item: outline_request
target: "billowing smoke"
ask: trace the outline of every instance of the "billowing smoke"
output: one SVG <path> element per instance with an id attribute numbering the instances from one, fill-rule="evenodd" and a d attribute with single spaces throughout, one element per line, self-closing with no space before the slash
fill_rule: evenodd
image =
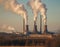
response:
<path id="1" fill-rule="evenodd" d="M 41 3 L 40 6 L 40 12 L 43 17 L 42 19 L 44 23 L 44 25 L 47 25 L 47 14 L 46 16 L 47 10 L 46 5 L 43 3 Z"/>
<path id="2" fill-rule="evenodd" d="M 26 26 L 28 23 L 27 22 L 28 18 L 26 9 L 25 9 L 23 4 L 20 4 L 16 1 L 18 0 L 6 0 L 5 3 L 5 8 L 8 9 L 12 10 L 13 12 L 18 14 L 19 15 L 24 16 L 22 17 L 26 20 L 25 21 Z"/>
<path id="3" fill-rule="evenodd" d="M 43 17 L 44 24 L 46 25 L 47 23 L 46 24 L 47 20 L 45 19 L 47 19 L 46 15 L 47 9 L 45 4 L 41 2 L 43 1 L 40 0 L 32 0 L 27 3 L 31 6 L 31 7 L 33 11 L 34 15 L 34 21 L 38 20 L 37 19 L 38 12 L 40 12 Z"/>
<path id="4" fill-rule="evenodd" d="M 38 6 L 35 1 L 36 0 L 30 0 L 28 3 L 29 7 L 30 5 L 32 9 L 34 14 L 34 21 L 38 20 L 37 19 L 38 11 L 38 7 L 36 6 Z"/>

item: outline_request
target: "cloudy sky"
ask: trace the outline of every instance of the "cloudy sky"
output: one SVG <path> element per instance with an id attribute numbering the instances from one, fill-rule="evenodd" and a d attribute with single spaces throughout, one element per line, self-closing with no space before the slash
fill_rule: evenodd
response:
<path id="1" fill-rule="evenodd" d="M 57 30 L 60 29 L 60 0 L 42 0 L 43 3 L 45 3 L 48 9 L 47 12 L 47 18 L 48 30 L 51 31 Z M 22 28 L 23 24 L 23 18 L 19 15 L 9 10 L 7 10 L 4 8 L 4 4 L 0 3 L 0 26 L 6 24 L 4 25 L 9 25 L 14 27 L 17 31 L 22 31 L 22 30 L 23 26 Z M 30 0 L 17 0 L 17 2 L 21 3 L 19 4 L 24 4 L 25 7 L 28 12 L 28 16 L 29 20 L 28 18 L 29 25 L 29 29 L 32 30 L 33 30 L 33 15 L 32 11 L 28 5 L 27 6 L 27 2 Z M 39 19 L 40 15 L 38 15 L 37 23 L 38 27 L 38 31 L 39 30 L 40 22 L 39 24 L 40 20 L 39 21 L 40 17 Z"/>

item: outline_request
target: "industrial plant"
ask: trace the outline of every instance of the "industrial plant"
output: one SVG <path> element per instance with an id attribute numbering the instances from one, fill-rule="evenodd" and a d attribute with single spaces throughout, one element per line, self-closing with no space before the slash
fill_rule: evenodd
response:
<path id="1" fill-rule="evenodd" d="M 45 4 L 40 0 L 32 0 L 28 1 L 27 6 L 31 8 L 29 9 L 32 9 L 34 16 L 33 14 L 34 18 L 33 17 L 34 21 L 34 27 L 32 32 L 30 32 L 28 22 L 28 16 L 27 11 L 24 6 L 23 4 L 20 4 L 16 1 L 18 0 L 10 0 L 6 1 L 6 3 L 8 7 L 6 8 L 9 8 L 12 12 L 17 13 L 17 14 L 22 16 L 23 18 L 22 22 L 23 20 L 23 33 L 22 33 L 20 37 L 19 35 L 21 34 L 15 35 L 13 33 L 14 38 L 12 40 L 11 38 L 12 38 L 11 35 L 12 34 L 7 34 L 11 37 L 10 39 L 7 40 L 6 38 L 6 42 L 8 41 L 8 45 L 15 45 L 26 46 L 37 46 L 50 47 L 57 47 L 55 46 L 56 42 L 55 37 L 56 37 L 53 33 L 49 32 L 48 31 L 47 18 L 47 9 L 46 4 Z M 37 30 L 37 22 L 36 24 L 37 20 L 38 13 L 40 13 L 40 31 Z M 43 23 L 43 27 L 44 27 L 42 31 L 42 25 Z M 3 41 L 2 43 L 0 43 L 2 45 L 3 45 Z M 8 36 L 8 38 L 9 38 L 9 37 Z M 17 37 L 17 38 L 16 39 L 16 37 Z M 11 42 L 10 40 L 11 39 Z M 14 44 L 14 42 L 15 42 L 15 43 Z M 6 43 L 5 44 L 7 45 Z"/>

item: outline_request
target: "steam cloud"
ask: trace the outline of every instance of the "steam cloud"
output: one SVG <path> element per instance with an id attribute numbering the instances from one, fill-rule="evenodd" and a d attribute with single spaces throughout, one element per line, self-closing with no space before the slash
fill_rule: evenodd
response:
<path id="1" fill-rule="evenodd" d="M 15 28 L 11 26 L 7 25 L 3 24 L 5 25 L 0 26 L 0 30 L 11 31 L 15 31 Z"/>
<path id="2" fill-rule="evenodd" d="M 27 20 L 28 20 L 27 12 L 26 9 L 25 9 L 23 4 L 19 4 L 16 0 L 5 0 L 5 8 L 8 9 L 12 10 L 13 12 L 18 14 L 19 15 L 24 16 L 22 17 L 26 20 L 25 21 L 26 26 L 28 24 Z"/>
<path id="3" fill-rule="evenodd" d="M 32 0 L 28 2 L 29 6 L 31 6 L 32 9 L 34 14 L 34 20 L 36 23 L 37 17 L 39 11 L 43 17 L 42 20 L 44 21 L 44 25 L 48 24 L 47 23 L 47 19 L 46 15 L 47 9 L 45 4 L 41 2 L 43 1 L 39 0 Z"/>
<path id="4" fill-rule="evenodd" d="M 15 31 L 15 28 L 10 26 L 8 26 L 7 29 L 10 30 Z"/>

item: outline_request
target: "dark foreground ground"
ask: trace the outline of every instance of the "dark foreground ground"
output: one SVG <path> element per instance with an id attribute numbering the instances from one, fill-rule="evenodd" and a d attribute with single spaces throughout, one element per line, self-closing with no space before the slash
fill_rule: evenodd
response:
<path id="1" fill-rule="evenodd" d="M 43 46 L 0 46 L 1 47 L 45 47 Z"/>
<path id="2" fill-rule="evenodd" d="M 60 47 L 60 35 L 57 35 L 58 36 L 46 37 L 50 35 L 40 35 L 41 36 L 37 35 L 35 37 L 32 35 L 32 37 L 29 36 L 24 36 L 24 37 L 22 37 L 20 35 L 15 35 L 15 34 L 12 35 L 12 34 L 6 34 L 4 33 L 3 35 L 2 34 L 0 34 L 0 47 Z M 39 36 L 38 38 L 37 36 Z M 41 37 L 42 36 L 42 37 Z"/>

